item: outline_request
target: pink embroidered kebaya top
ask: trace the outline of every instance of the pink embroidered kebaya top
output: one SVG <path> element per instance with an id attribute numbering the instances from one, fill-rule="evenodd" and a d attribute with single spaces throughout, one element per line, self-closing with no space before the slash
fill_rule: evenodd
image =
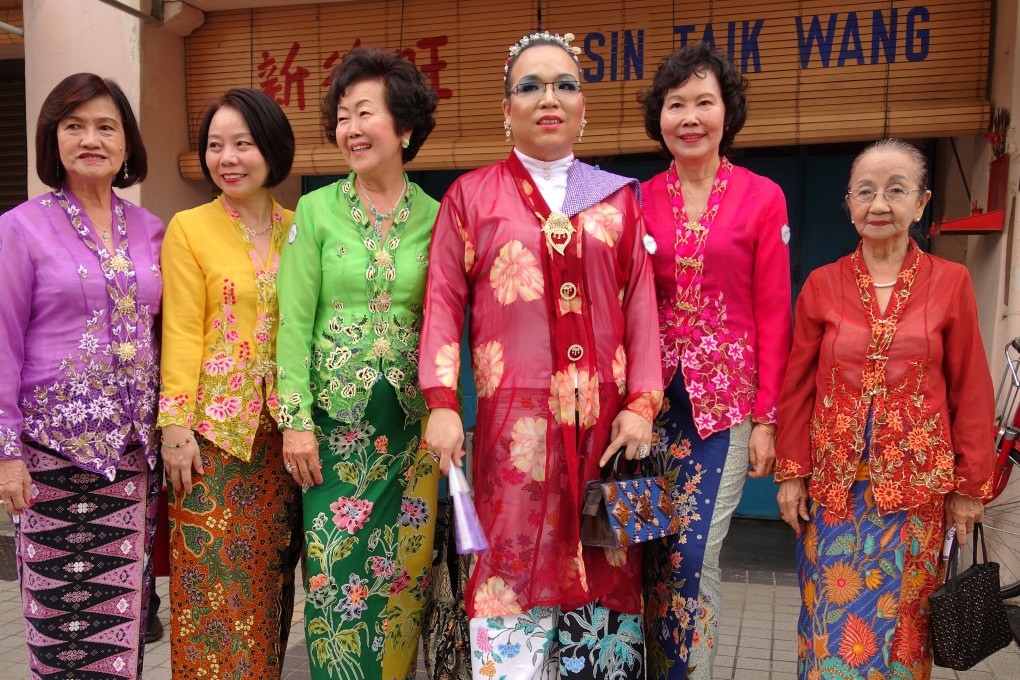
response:
<path id="1" fill-rule="evenodd" d="M 210 203 L 176 214 L 168 226 L 161 253 L 164 276 L 163 321 L 163 347 L 158 426 L 180 425 L 194 430 L 228 453 L 248 461 L 263 408 L 267 405 L 274 417 L 280 412 L 276 386 L 276 339 L 278 324 L 276 282 L 281 246 L 294 215 L 274 202 L 271 246 L 266 262 L 262 262 L 236 212 L 218 198 Z"/>
<path id="2" fill-rule="evenodd" d="M 865 448 L 865 425 L 871 412 L 872 422 L 868 466 L 874 499 L 881 514 L 915 507 L 953 489 L 978 499 L 989 495 L 994 457 L 994 393 L 980 335 L 972 283 L 966 268 L 920 252 L 912 243 L 884 313 L 878 310 L 871 280 L 857 253 L 811 272 L 797 301 L 794 342 L 781 398 L 775 481 L 808 476 L 810 496 L 838 518 L 851 513 L 849 491 Z"/>
<path id="3" fill-rule="evenodd" d="M 669 385 L 679 367 L 692 403 L 695 423 L 702 438 L 727 429 L 751 417 L 755 422 L 776 423 L 778 397 L 788 357 L 791 334 L 789 236 L 785 196 L 775 183 L 722 159 L 704 215 L 698 221 L 687 215 L 674 165 L 642 185 L 643 206 L 648 232 L 655 240 L 653 259 L 658 296 L 664 384 Z"/>

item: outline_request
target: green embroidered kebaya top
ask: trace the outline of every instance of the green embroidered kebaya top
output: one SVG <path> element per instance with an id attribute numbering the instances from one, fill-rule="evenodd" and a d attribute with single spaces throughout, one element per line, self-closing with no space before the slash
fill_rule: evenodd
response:
<path id="1" fill-rule="evenodd" d="M 374 386 L 380 379 L 389 382 L 396 391 L 408 424 L 425 416 L 428 408 L 418 386 L 418 353 L 431 231 L 440 204 L 405 179 L 406 193 L 388 234 L 383 239 L 373 230 L 371 214 L 362 205 L 355 188 L 355 174 L 301 197 L 282 254 L 278 277 L 280 324 L 277 341 L 281 428 L 312 431 L 312 404 L 340 422 L 357 423 L 363 416 Z"/>

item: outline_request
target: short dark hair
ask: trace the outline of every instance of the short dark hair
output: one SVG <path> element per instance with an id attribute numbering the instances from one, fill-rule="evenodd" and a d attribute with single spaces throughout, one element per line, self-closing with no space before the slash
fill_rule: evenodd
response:
<path id="1" fill-rule="evenodd" d="M 719 84 L 725 111 L 723 135 L 720 144 L 720 154 L 728 154 L 736 136 L 745 124 L 747 115 L 747 104 L 746 91 L 749 83 L 729 57 L 720 54 L 704 42 L 697 42 L 676 50 L 661 62 L 655 74 L 652 86 L 639 97 L 643 110 L 646 133 L 653 140 L 659 143 L 663 151 L 668 151 L 661 130 L 660 117 L 665 98 L 670 89 L 684 85 L 691 77 L 703 77 L 706 72 L 713 72 Z"/>
<path id="2" fill-rule="evenodd" d="M 256 146 L 266 161 L 269 171 L 264 187 L 268 188 L 276 186 L 284 180 L 290 172 L 295 154 L 295 137 L 288 119 L 278 104 L 270 96 L 259 90 L 247 88 L 238 88 L 230 90 L 210 104 L 201 122 L 198 139 L 200 164 L 203 174 L 208 181 L 214 183 L 206 162 L 205 153 L 208 144 L 209 130 L 213 117 L 221 108 L 228 107 L 240 113 L 248 127 Z"/>
<path id="3" fill-rule="evenodd" d="M 322 120 L 326 137 L 332 143 L 336 144 L 337 112 L 339 101 L 352 85 L 365 80 L 380 80 L 384 83 L 386 105 L 395 123 L 396 131 L 399 135 L 410 131 L 409 146 L 402 150 L 402 161 L 406 163 L 413 160 L 436 124 L 434 115 L 438 104 L 438 97 L 425 76 L 411 63 L 398 54 L 375 47 L 359 47 L 349 51 L 342 61 L 334 67 L 330 74 L 330 85 L 323 102 Z"/>
<path id="4" fill-rule="evenodd" d="M 37 123 L 35 143 L 37 174 L 42 182 L 53 188 L 59 187 L 61 183 L 62 168 L 57 140 L 57 131 L 59 124 L 85 103 L 102 96 L 110 97 L 118 109 L 123 127 L 126 145 L 125 154 L 127 176 L 122 172 L 117 172 L 112 183 L 113 187 L 124 188 L 144 180 L 147 174 L 147 156 L 136 119 L 126 96 L 118 84 L 113 79 L 104 79 L 97 75 L 89 73 L 78 73 L 65 78 L 48 94 L 41 107 Z"/>

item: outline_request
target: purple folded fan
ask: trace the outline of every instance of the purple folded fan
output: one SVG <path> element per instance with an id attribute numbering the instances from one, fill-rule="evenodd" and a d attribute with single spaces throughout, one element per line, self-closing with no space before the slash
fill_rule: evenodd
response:
<path id="1" fill-rule="evenodd" d="M 483 552 L 488 548 L 488 542 L 480 525 L 475 509 L 467 482 L 461 469 L 451 463 L 449 475 L 449 492 L 453 502 L 455 520 L 454 525 L 457 553 L 464 554 Z"/>

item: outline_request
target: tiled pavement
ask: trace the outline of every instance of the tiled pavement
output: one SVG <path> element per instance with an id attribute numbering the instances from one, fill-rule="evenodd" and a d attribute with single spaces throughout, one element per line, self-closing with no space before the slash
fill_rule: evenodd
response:
<path id="1" fill-rule="evenodd" d="M 719 645 L 713 676 L 717 680 L 775 680 L 795 677 L 796 643 L 794 634 L 799 604 L 796 582 L 788 571 L 747 570 L 740 559 L 724 554 L 724 607 Z M 14 581 L 0 579 L 0 677 L 4 680 L 29 680 L 18 587 Z M 1006 680 L 1020 677 L 1020 649 L 1013 645 L 993 656 L 970 671 L 957 673 L 936 667 L 932 677 L 936 680 Z M 309 678 L 303 631 L 303 597 L 299 590 L 283 678 L 290 680 Z M 146 647 L 144 680 L 170 680 L 170 644 L 168 635 L 159 642 Z M 9 558 L 11 527 L 5 519 L 0 521 L 0 577 L 6 577 L 4 561 Z M 157 587 L 162 599 L 161 618 L 169 633 L 167 579 L 158 579 Z M 416 680 L 427 680 L 424 671 L 420 668 Z M 782 562 L 779 567 L 788 570 L 788 562 Z M 730 539 L 739 543 L 743 537 L 735 536 Z"/>

